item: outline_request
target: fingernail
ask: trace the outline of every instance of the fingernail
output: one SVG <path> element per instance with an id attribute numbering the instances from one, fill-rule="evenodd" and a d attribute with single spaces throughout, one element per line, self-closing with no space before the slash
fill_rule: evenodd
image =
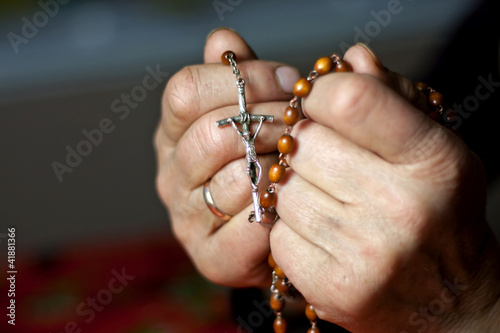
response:
<path id="1" fill-rule="evenodd" d="M 285 93 L 291 93 L 293 92 L 293 88 L 296 82 L 300 79 L 300 75 L 299 71 L 295 68 L 290 67 L 286 66 L 281 66 L 276 69 L 276 74 L 277 80 L 280 85 L 282 89 Z"/>
<path id="2" fill-rule="evenodd" d="M 231 31 L 236 33 L 237 32 L 233 29 L 228 27 L 220 27 L 213 29 L 207 36 L 206 40 L 207 40 L 216 32 L 220 30 L 226 30 Z"/>
<path id="3" fill-rule="evenodd" d="M 356 44 L 359 45 L 363 47 L 369 52 L 373 59 L 375 63 L 378 67 L 382 69 L 384 68 L 380 60 L 377 56 L 366 44 L 360 42 Z"/>

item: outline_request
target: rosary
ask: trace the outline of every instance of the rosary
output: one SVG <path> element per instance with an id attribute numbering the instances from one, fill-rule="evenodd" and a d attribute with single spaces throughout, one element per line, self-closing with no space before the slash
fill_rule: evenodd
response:
<path id="1" fill-rule="evenodd" d="M 252 191 L 253 209 L 248 218 L 249 222 L 266 223 L 276 222 L 279 218 L 275 208 L 277 184 L 283 179 L 287 168 L 290 168 L 285 157 L 294 150 L 294 141 L 291 135 L 293 127 L 300 119 L 300 99 L 307 97 L 311 93 L 313 81 L 320 76 L 332 72 L 352 72 L 352 67 L 338 56 L 334 54 L 332 56 L 319 58 L 316 62 L 313 69 L 306 78 L 302 78 L 297 81 L 293 90 L 294 97 L 290 100 L 289 105 L 284 111 L 283 119 L 287 127 L 277 143 L 279 154 L 278 162 L 271 166 L 268 176 L 271 183 L 268 188 L 259 195 L 259 184 L 262 173 L 262 168 L 255 149 L 255 141 L 264 122 L 271 122 L 275 119 L 269 115 L 250 115 L 247 110 L 245 96 L 245 81 L 237 67 L 236 56 L 233 51 L 225 51 L 221 57 L 223 63 L 232 67 L 238 89 L 239 115 L 217 121 L 216 125 L 220 127 L 231 125 L 242 138 L 246 152 L 246 171 L 250 181 Z M 270 252 L 268 259 L 269 266 L 273 269 L 272 278 L 270 305 L 276 316 L 273 325 L 274 333 L 285 333 L 287 328 L 286 322 L 282 315 L 285 304 L 285 299 L 291 298 L 298 293 L 279 266 L 275 262 Z M 435 120 L 443 120 L 443 96 L 422 82 L 416 82 L 415 87 L 427 96 L 429 108 L 428 116 Z M 305 308 L 305 314 L 311 325 L 306 333 L 319 333 L 318 317 L 312 304 L 307 304 Z M 226 220 L 231 218 L 217 210 L 210 196 L 205 194 L 209 191 L 205 185 L 204 195 L 208 206 L 218 216 Z M 250 122 L 260 122 L 253 135 L 250 130 Z M 453 117 L 453 112 L 447 112 L 446 117 Z M 237 122 L 241 125 L 241 129 L 237 126 Z"/>

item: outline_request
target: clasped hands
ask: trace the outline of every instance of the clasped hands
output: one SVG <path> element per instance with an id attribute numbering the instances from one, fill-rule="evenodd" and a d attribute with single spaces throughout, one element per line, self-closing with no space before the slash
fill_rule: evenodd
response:
<path id="1" fill-rule="evenodd" d="M 485 220 L 485 182 L 481 162 L 456 135 L 425 116 L 425 98 L 409 80 L 388 70 L 366 46 L 358 45 L 351 47 L 343 58 L 353 66 L 353 73 L 330 74 L 316 80 L 312 91 L 302 104 L 305 116 L 292 130 L 297 146 L 289 156 L 290 169 L 279 187 L 276 208 L 281 217 L 271 229 L 247 222 L 248 212 L 252 210 L 251 190 L 246 172 L 245 147 L 233 130 L 218 129 L 214 121 L 238 114 L 238 99 L 231 70 L 219 62 L 221 54 L 228 49 L 236 53 L 240 70 L 247 83 L 246 92 L 250 113 L 275 115 L 275 122 L 264 125 L 255 144 L 264 171 L 277 161 L 276 143 L 286 127 L 280 118 L 291 97 L 293 84 L 299 77 L 298 71 L 281 63 L 259 60 L 243 39 L 233 31 L 221 29 L 208 36 L 204 54 L 205 64 L 185 67 L 169 80 L 163 98 L 162 115 L 154 140 L 158 161 L 157 189 L 169 212 L 174 233 L 202 274 L 216 283 L 233 286 L 270 286 L 270 270 L 265 261 L 271 248 L 275 260 L 293 283 L 316 309 L 320 318 L 336 323 L 354 332 L 500 332 L 499 313 L 499 247 Z M 234 217 L 226 222 L 211 213 L 202 199 L 203 185 L 209 178 L 212 195 L 220 210 Z M 450 285 L 460 291 L 458 296 L 445 289 Z M 267 188 L 266 177 L 262 177 L 261 190 Z M 445 294 L 449 302 L 440 301 Z"/>

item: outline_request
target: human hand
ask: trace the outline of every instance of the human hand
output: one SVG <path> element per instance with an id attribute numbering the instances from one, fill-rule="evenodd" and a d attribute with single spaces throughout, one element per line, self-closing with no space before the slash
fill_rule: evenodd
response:
<path id="1" fill-rule="evenodd" d="M 238 95 L 231 69 L 220 62 L 223 51 L 232 50 L 237 56 L 238 67 L 246 81 L 246 95 L 251 113 L 275 115 L 275 121 L 265 125 L 255 143 L 263 169 L 267 170 L 276 159 L 276 143 L 285 126 L 281 119 L 281 114 L 291 96 L 293 85 L 299 77 L 298 71 L 275 62 L 257 61 L 254 53 L 241 37 L 229 30 L 218 30 L 207 39 L 204 55 L 205 65 L 187 66 L 169 80 L 163 98 L 162 117 L 155 136 L 155 145 L 158 161 L 157 188 L 162 200 L 168 207 L 174 233 L 185 248 L 201 273 L 216 283 L 237 286 L 262 285 L 270 282 L 270 270 L 266 262 L 269 251 L 269 228 L 248 223 L 248 213 L 253 210 L 250 181 L 246 172 L 245 147 L 232 127 L 219 129 L 215 124 L 216 120 L 238 115 Z M 203 184 L 211 178 L 211 192 L 220 210 L 234 217 L 227 223 L 213 215 L 207 207 L 202 196 Z M 263 179 L 262 188 L 268 186 Z M 256 124 L 252 125 L 254 132 Z"/>
<path id="2" fill-rule="evenodd" d="M 368 49 L 358 44 L 347 52 L 344 59 L 351 63 L 354 73 L 329 74 L 316 80 L 311 93 L 304 101 L 304 111 L 308 118 L 295 125 L 292 135 L 298 144 L 287 160 L 292 169 L 278 187 L 277 210 L 281 218 L 274 226 L 271 233 L 271 246 L 274 259 L 294 285 L 315 308 L 320 318 L 337 323 L 353 332 L 500 332 L 499 248 L 485 220 L 485 183 L 481 162 L 455 134 L 432 121 L 416 108 L 425 100 L 406 79 L 385 69 Z"/>

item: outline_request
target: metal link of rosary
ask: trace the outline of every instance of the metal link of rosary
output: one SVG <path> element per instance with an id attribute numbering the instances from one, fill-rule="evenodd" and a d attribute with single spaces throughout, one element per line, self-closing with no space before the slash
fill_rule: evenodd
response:
<path id="1" fill-rule="evenodd" d="M 232 67 L 234 76 L 236 77 L 236 84 L 238 89 L 239 111 L 239 115 L 217 121 L 216 124 L 219 128 L 230 124 L 241 137 L 246 149 L 246 160 L 247 164 L 246 171 L 250 179 L 252 190 L 252 195 L 254 210 L 249 215 L 248 222 L 262 222 L 263 209 L 259 202 L 259 190 L 258 186 L 262 175 L 262 168 L 255 150 L 255 140 L 262 127 L 263 121 L 273 122 L 274 117 L 270 115 L 250 115 L 247 111 L 245 95 L 245 80 L 241 77 L 241 73 L 237 67 L 235 53 L 228 51 L 223 54 L 222 59 L 224 63 Z M 253 136 L 250 130 L 250 124 L 257 121 L 260 122 Z M 241 131 L 236 124 L 236 123 L 241 124 Z"/>

